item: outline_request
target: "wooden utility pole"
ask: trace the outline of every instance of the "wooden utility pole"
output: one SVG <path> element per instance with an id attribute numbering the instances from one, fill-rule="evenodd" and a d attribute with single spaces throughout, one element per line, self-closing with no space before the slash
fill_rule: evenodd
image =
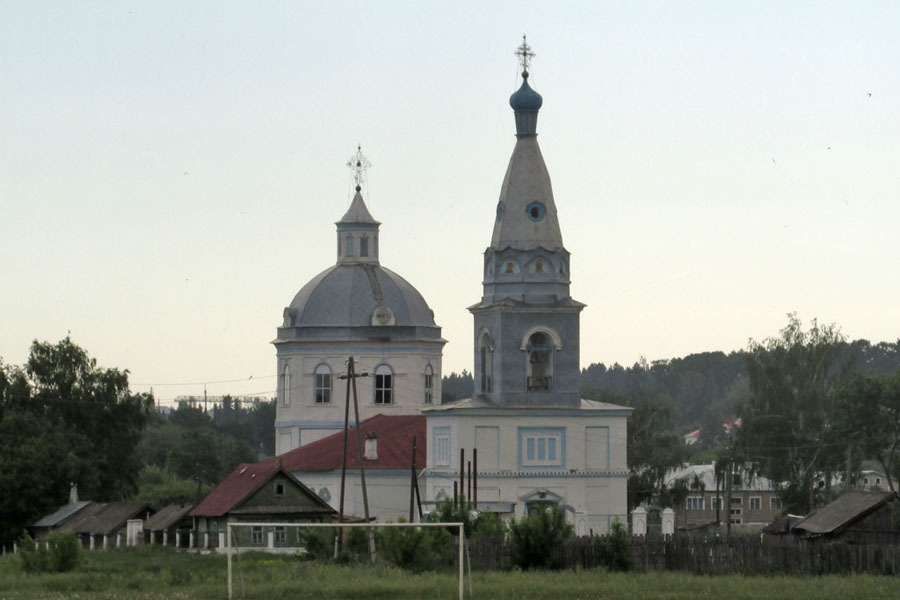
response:
<path id="1" fill-rule="evenodd" d="M 414 515 L 415 499 L 417 490 L 416 469 L 416 439 L 414 436 L 412 442 L 412 446 L 410 480 L 410 491 L 409 514 L 409 521 L 410 523 L 414 522 Z"/>
<path id="2" fill-rule="evenodd" d="M 465 490 L 465 452 L 464 448 L 460 448 L 459 467 L 459 494 L 461 499 L 460 504 L 460 508 L 465 509 L 462 498 Z"/>
<path id="3" fill-rule="evenodd" d="M 343 432 L 343 443 L 339 510 L 339 523 L 343 523 L 347 458 L 347 449 L 349 422 L 350 392 L 352 386 L 356 422 L 358 449 L 358 459 L 360 464 L 366 521 L 368 522 L 369 518 L 364 472 L 363 457 L 361 446 L 359 417 L 356 399 L 356 393 L 355 378 L 360 377 L 367 377 L 367 373 L 355 374 L 354 361 L 352 355 L 348 360 L 348 373 L 338 377 L 342 380 L 347 380 L 348 384 L 346 388 L 344 423 Z M 336 539 L 335 552 L 335 559 L 339 556 L 343 548 L 343 529 L 341 529 Z M 370 550 L 374 552 L 373 543 L 373 538 L 370 542 Z"/>
<path id="4" fill-rule="evenodd" d="M 361 430 L 361 424 L 359 416 L 357 393 L 355 381 L 356 377 L 367 377 L 367 373 L 356 375 L 354 369 L 354 361 L 352 355 L 349 360 L 349 365 L 348 376 L 352 385 L 353 395 L 354 411 L 356 423 L 357 445 L 364 508 L 365 522 L 369 524 L 370 520 L 367 492 Z M 375 562 L 376 558 L 374 532 L 373 528 L 368 530 L 370 556 L 373 563 Z"/>
<path id="5" fill-rule="evenodd" d="M 473 448 L 473 457 L 472 461 L 473 471 L 473 506 L 476 511 L 478 510 L 478 501 L 477 480 L 478 476 L 477 455 L 477 448 Z"/>

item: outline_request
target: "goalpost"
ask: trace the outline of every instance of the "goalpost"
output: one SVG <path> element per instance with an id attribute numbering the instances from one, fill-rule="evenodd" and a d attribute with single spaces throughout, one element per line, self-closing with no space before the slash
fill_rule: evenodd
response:
<path id="1" fill-rule="evenodd" d="M 225 550 L 227 557 L 227 594 L 228 600 L 233 600 L 232 555 L 243 550 L 265 551 L 266 547 L 250 546 L 241 547 L 232 545 L 232 529 L 237 528 L 249 528 L 258 527 L 266 529 L 282 527 L 286 529 L 291 528 L 327 528 L 331 529 L 356 528 L 417 527 L 457 527 L 459 532 L 458 559 L 459 566 L 458 573 L 458 586 L 459 600 L 464 600 L 464 547 L 466 543 L 463 523 L 452 522 L 448 523 L 309 523 L 284 522 L 226 522 L 225 527 Z M 471 597 L 471 567 L 469 567 L 469 584 Z M 297 551 L 302 550 L 298 546 Z"/>

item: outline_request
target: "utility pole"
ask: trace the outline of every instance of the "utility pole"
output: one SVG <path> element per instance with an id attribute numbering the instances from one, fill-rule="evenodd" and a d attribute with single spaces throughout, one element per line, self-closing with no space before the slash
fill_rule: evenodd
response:
<path id="1" fill-rule="evenodd" d="M 346 388 L 345 409 L 343 432 L 343 442 L 342 459 L 339 510 L 339 523 L 343 523 L 344 519 L 344 508 L 345 488 L 347 453 L 347 436 L 349 416 L 350 395 L 349 374 L 348 370 L 348 375 L 338 377 L 341 379 L 348 380 Z M 342 551 L 344 530 L 340 528 L 336 538 L 335 553 L 334 558 L 337 559 Z"/>
<path id="2" fill-rule="evenodd" d="M 349 366 L 348 375 L 353 391 L 354 411 L 355 415 L 358 458 L 360 470 L 361 481 L 364 509 L 365 520 L 368 524 L 370 520 L 369 508 L 368 503 L 362 440 L 356 386 L 355 381 L 356 377 L 367 377 L 369 373 L 363 373 L 359 375 L 355 375 L 353 357 L 351 356 L 349 360 Z M 374 529 L 369 529 L 368 532 L 371 561 L 374 563 L 376 559 Z"/>
<path id="3" fill-rule="evenodd" d="M 352 387 L 353 395 L 354 412 L 356 423 L 357 449 L 361 480 L 364 507 L 365 521 L 369 522 L 369 514 L 365 476 L 365 469 L 363 459 L 362 442 L 355 379 L 359 377 L 367 377 L 368 373 L 355 374 L 355 364 L 352 355 L 348 360 L 348 370 L 346 375 L 342 375 L 338 379 L 347 380 L 348 384 L 346 389 L 343 440 L 339 510 L 339 524 L 344 522 L 344 505 L 346 482 L 347 450 L 349 423 L 350 391 Z M 335 559 L 339 556 L 343 548 L 343 531 L 342 528 L 336 540 L 335 553 Z M 369 534 L 369 542 L 370 552 L 373 562 L 375 559 L 374 536 L 370 529 Z"/>
<path id="4" fill-rule="evenodd" d="M 414 522 L 414 509 L 416 490 L 417 486 L 415 469 L 416 457 L 416 438 L 413 436 L 412 445 L 412 449 L 410 478 L 410 491 L 409 514 L 409 521 L 410 523 Z"/>

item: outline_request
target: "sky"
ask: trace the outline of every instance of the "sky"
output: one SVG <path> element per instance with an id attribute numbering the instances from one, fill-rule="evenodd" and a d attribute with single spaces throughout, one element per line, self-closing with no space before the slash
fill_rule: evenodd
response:
<path id="1" fill-rule="evenodd" d="M 443 373 L 472 369 L 473 324 L 466 307 L 480 300 L 482 253 L 489 243 L 501 181 L 516 138 L 508 97 L 519 85 L 516 49 L 524 32 L 535 54 L 529 82 L 545 98 L 537 126 L 571 263 L 572 297 L 587 304 L 581 318 L 581 363 L 631 364 L 714 350 L 732 351 L 779 332 L 788 313 L 839 325 L 847 338 L 894 342 L 900 338 L 900 201 L 900 2 L 227 2 L 37 2 L 0 0 L 0 356 L 6 364 L 23 364 L 32 340 L 55 342 L 69 335 L 104 366 L 128 369 L 134 391 L 152 390 L 163 402 L 192 393 L 275 395 L 275 353 L 272 344 L 285 307 L 308 280 L 335 262 L 334 224 L 349 206 L 353 184 L 346 163 L 360 143 L 371 164 L 365 193 L 370 212 L 381 222 L 381 263 L 414 284 L 431 306 L 446 339 Z"/>

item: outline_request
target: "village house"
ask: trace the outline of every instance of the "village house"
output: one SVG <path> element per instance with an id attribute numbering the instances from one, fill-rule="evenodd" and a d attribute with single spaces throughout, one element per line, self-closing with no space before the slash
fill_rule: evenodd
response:
<path id="1" fill-rule="evenodd" d="M 679 479 L 687 489 L 683 502 L 673 508 L 675 512 L 676 529 L 685 530 L 713 526 L 718 521 L 724 529 L 730 519 L 733 532 L 758 532 L 781 513 L 781 505 L 772 482 L 764 477 L 752 477 L 746 472 L 736 473 L 733 478 L 730 503 L 726 509 L 725 502 L 726 496 L 723 482 L 719 482 L 720 491 L 716 492 L 715 464 L 689 465 L 668 474 L 664 483 L 671 489 Z"/>
<path id="2" fill-rule="evenodd" d="M 205 497 L 189 514 L 193 521 L 192 534 L 198 537 L 190 543 L 191 547 L 208 548 L 225 546 L 225 525 L 229 522 L 264 523 L 282 523 L 289 522 L 302 523 L 331 521 L 336 515 L 335 511 L 321 498 L 282 467 L 278 458 L 254 464 L 241 464 Z M 296 546 L 298 542 L 296 529 L 290 532 L 282 524 L 270 527 L 258 526 L 237 528 L 233 530 L 232 545 L 242 547 L 256 547 L 273 549 Z"/>

